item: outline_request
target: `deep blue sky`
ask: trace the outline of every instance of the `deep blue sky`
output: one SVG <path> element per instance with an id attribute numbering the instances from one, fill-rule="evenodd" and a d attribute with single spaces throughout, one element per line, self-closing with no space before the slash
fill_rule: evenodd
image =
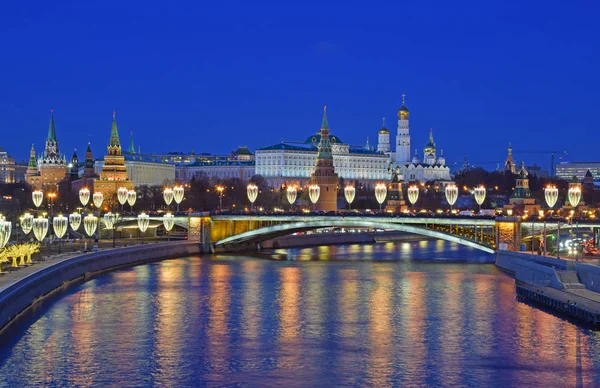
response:
<path id="1" fill-rule="evenodd" d="M 600 88 L 600 7 L 597 2 L 521 1 L 398 1 L 361 3 L 337 2 L 197 2 L 59 1 L 7 2 L 0 13 L 1 58 L 0 63 L 0 112 L 3 134 L 0 145 L 19 159 L 26 158 L 32 141 L 41 152 L 48 127 L 49 109 L 54 108 L 60 149 L 70 157 L 74 147 L 82 151 L 90 140 L 97 157 L 105 153 L 110 131 L 111 111 L 116 110 L 122 141 L 127 142 L 130 129 L 144 152 L 187 151 L 225 153 L 243 144 L 253 149 L 285 140 L 301 141 L 319 129 L 323 104 L 327 104 L 331 131 L 347 143 L 363 145 L 368 135 L 374 143 L 382 118 L 387 116 L 393 139 L 402 92 L 407 94 L 413 146 L 422 149 L 430 127 L 449 162 L 462 162 L 465 152 L 471 162 L 492 162 L 505 160 L 507 143 L 511 140 L 518 160 L 548 164 L 548 156 L 526 155 L 522 151 L 569 150 L 568 160 L 598 160 Z"/>

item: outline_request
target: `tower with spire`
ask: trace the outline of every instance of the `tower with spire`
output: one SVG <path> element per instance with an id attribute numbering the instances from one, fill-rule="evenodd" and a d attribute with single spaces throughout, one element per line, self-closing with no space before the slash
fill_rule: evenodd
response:
<path id="1" fill-rule="evenodd" d="M 510 142 L 509 142 L 507 159 L 506 160 L 504 168 L 504 171 L 509 173 L 516 174 L 516 166 L 514 160 L 513 161 L 512 150 L 513 150 Z"/>
<path id="2" fill-rule="evenodd" d="M 76 149 L 75 149 L 72 157 L 70 166 L 69 175 L 69 179 L 70 181 L 74 181 L 78 179 L 79 177 L 79 160 L 78 158 Z"/>
<path id="3" fill-rule="evenodd" d="M 311 177 L 311 184 L 317 184 L 320 188 L 320 195 L 319 199 L 315 205 L 315 210 L 330 211 L 337 211 L 338 174 L 335 171 L 333 162 L 332 147 L 330 138 L 330 134 L 325 105 L 323 113 L 323 118 L 321 128 L 318 134 L 320 139 L 317 149 L 318 149 L 316 164 L 315 169 Z"/>
<path id="4" fill-rule="evenodd" d="M 38 172 L 36 175 L 28 174 L 27 180 L 30 185 L 37 189 L 44 188 L 51 190 L 55 190 L 57 186 L 67 175 L 67 164 L 65 156 L 59 152 L 59 148 L 54 120 L 53 109 L 50 112 L 50 122 L 44 151 L 37 158 L 37 168 Z M 30 156 L 30 166 L 29 170 L 33 172 L 33 164 Z"/>
<path id="5" fill-rule="evenodd" d="M 133 131 L 130 131 L 130 135 L 129 148 L 128 150 L 129 154 L 135 154 L 135 150 L 133 136 Z"/>
<path id="6" fill-rule="evenodd" d="M 405 96 L 403 93 L 402 98 L 402 105 L 398 112 L 397 136 L 396 139 L 396 163 L 399 165 L 407 163 L 410 163 L 410 143 L 409 120 L 409 111 L 405 105 Z"/>
<path id="7" fill-rule="evenodd" d="M 382 119 L 383 123 L 382 127 L 378 132 L 378 138 L 377 151 L 380 152 L 385 153 L 389 153 L 390 151 L 390 133 L 388 129 L 386 127 L 385 118 Z"/>
<path id="8" fill-rule="evenodd" d="M 432 128 L 430 128 L 429 135 L 429 139 L 423 150 L 423 162 L 428 165 L 435 165 L 437 160 L 436 147 L 436 145 L 434 141 L 432 132 Z"/>
<path id="9" fill-rule="evenodd" d="M 129 178 L 121 148 L 116 120 L 116 112 L 113 111 L 113 118 L 109 143 L 107 149 L 107 154 L 104 158 L 104 163 L 98 179 L 94 180 L 94 192 L 102 192 L 107 198 L 115 194 L 119 187 L 124 187 L 128 189 L 133 189 L 133 183 Z"/>

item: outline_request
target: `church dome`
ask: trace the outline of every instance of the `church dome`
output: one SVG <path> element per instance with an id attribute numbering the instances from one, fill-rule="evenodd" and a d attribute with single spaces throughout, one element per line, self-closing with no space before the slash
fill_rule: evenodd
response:
<path id="1" fill-rule="evenodd" d="M 389 134 L 390 132 L 384 125 L 378 132 L 378 134 L 382 135 L 383 134 Z"/>

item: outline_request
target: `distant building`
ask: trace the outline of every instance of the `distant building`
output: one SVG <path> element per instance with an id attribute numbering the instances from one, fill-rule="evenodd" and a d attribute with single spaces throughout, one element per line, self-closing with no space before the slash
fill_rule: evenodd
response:
<path id="1" fill-rule="evenodd" d="M 19 183 L 25 181 L 25 172 L 27 167 L 16 164 L 14 159 L 7 152 L 0 148 L 0 183 Z"/>
<path id="2" fill-rule="evenodd" d="M 510 142 L 508 148 L 508 153 L 507 158 L 505 162 L 504 169 L 505 172 L 510 172 L 508 173 L 516 174 L 517 173 L 516 169 L 516 165 L 513 159 L 512 152 L 512 147 Z"/>
<path id="3" fill-rule="evenodd" d="M 84 163 L 78 165 L 78 177 L 71 182 L 71 188 L 74 192 L 78 192 L 82 188 L 86 187 L 88 188 L 92 188 L 94 184 L 94 180 L 98 177 L 94 167 L 94 161 L 90 143 L 88 144 L 85 155 L 85 159 Z"/>
<path id="4" fill-rule="evenodd" d="M 580 180 L 584 180 L 583 179 L 589 170 L 594 180 L 600 179 L 600 162 L 564 162 L 556 165 L 556 177 L 560 179 L 571 180 L 574 175 Z"/>
<path id="5" fill-rule="evenodd" d="M 449 167 L 446 165 L 446 161 L 442 150 L 437 158 L 436 145 L 433 138 L 432 129 L 430 129 L 429 140 L 423 151 L 423 162 L 419 157 L 416 149 L 411 162 L 412 163 L 400 164 L 399 163 L 400 173 L 405 182 L 417 181 L 421 182 L 434 181 L 449 181 L 451 180 Z"/>
<path id="6" fill-rule="evenodd" d="M 534 165 L 526 167 L 530 175 L 535 176 L 539 178 L 548 178 L 549 174 L 547 170 L 543 170 L 541 167 L 534 163 Z"/>
<path id="7" fill-rule="evenodd" d="M 517 215 L 522 215 L 527 214 L 532 215 L 536 215 L 541 208 L 541 207 L 533 197 L 529 185 L 529 175 L 522 162 L 521 168 L 518 175 L 517 175 L 515 188 L 509 200 L 509 205 L 504 206 L 504 210 L 512 210 Z"/>
<path id="8" fill-rule="evenodd" d="M 200 161 L 190 164 L 177 165 L 175 168 L 175 179 L 181 182 L 185 182 L 195 178 L 205 177 L 211 179 L 221 180 L 228 179 L 239 179 L 243 181 L 248 181 L 255 173 L 255 163 L 252 161 L 226 160 L 211 160 L 207 161 Z"/>

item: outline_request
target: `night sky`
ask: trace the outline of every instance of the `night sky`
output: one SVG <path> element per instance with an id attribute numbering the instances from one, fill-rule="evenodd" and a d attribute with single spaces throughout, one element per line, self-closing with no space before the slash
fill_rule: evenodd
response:
<path id="1" fill-rule="evenodd" d="M 334 2 L 196 2 L 60 1 L 4 2 L 0 16 L 1 55 L 0 66 L 0 113 L 3 136 L 0 145 L 20 160 L 27 158 L 32 141 L 41 152 L 48 128 L 49 110 L 54 109 L 60 150 L 70 157 L 74 147 L 83 152 L 89 140 L 97 158 L 104 155 L 109 138 L 112 110 L 116 110 L 122 142 L 127 144 L 131 129 L 142 152 L 194 151 L 224 154 L 244 144 L 253 149 L 282 141 L 302 141 L 320 128 L 322 106 L 327 105 L 331 132 L 352 145 L 364 144 L 368 135 L 373 145 L 384 116 L 395 139 L 397 114 L 404 92 L 411 115 L 412 148 L 422 149 L 432 126 L 438 149 L 443 149 L 449 164 L 462 162 L 465 152 L 471 162 L 492 169 L 505 159 L 508 141 L 512 142 L 518 162 L 549 164 L 549 156 L 527 152 L 568 150 L 567 160 L 598 160 L 600 88 L 600 6 L 598 2 L 518 1 L 446 1 Z"/>

